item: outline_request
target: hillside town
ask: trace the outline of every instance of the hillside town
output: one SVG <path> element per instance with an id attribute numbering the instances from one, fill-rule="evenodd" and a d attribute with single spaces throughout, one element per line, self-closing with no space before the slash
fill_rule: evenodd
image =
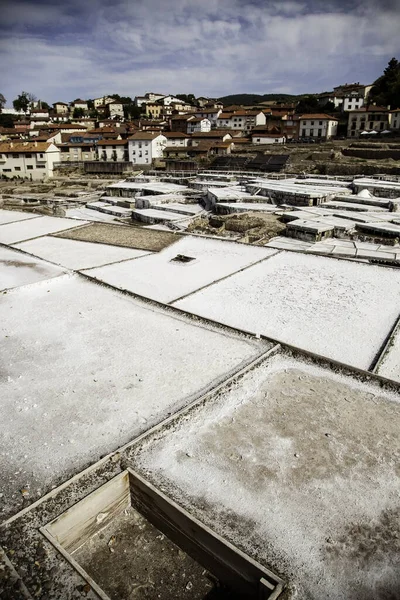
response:
<path id="1" fill-rule="evenodd" d="M 0 432 L 0 600 L 395 600 L 399 598 L 400 514 L 400 96 L 392 91 L 393 70 L 400 81 L 400 64 L 393 58 L 381 78 L 367 85 L 345 83 L 321 94 L 252 96 L 246 94 L 215 98 L 149 92 L 132 98 L 110 93 L 99 98 L 48 103 L 23 91 L 10 108 L 0 93 L 0 393 L 3 428 Z"/>
<path id="2" fill-rule="evenodd" d="M 373 94 L 374 84 L 347 83 L 336 87 L 332 91 L 303 97 L 294 101 L 268 100 L 252 105 L 230 105 L 220 99 L 148 92 L 133 99 L 116 95 L 108 95 L 92 99 L 77 99 L 70 102 L 58 101 L 50 105 L 23 91 L 14 102 L 14 108 L 8 108 L 2 103 L 0 122 L 9 126 L 0 126 L 0 173 L 3 178 L 21 178 L 38 181 L 53 176 L 55 170 L 66 163 L 83 167 L 85 172 L 124 173 L 137 169 L 160 168 L 183 170 L 211 164 L 216 157 L 241 157 L 252 152 L 260 155 L 271 149 L 282 154 L 291 145 L 319 144 L 318 149 L 324 149 L 327 142 L 354 141 L 344 151 L 373 147 L 380 150 L 380 144 L 394 144 L 400 135 L 400 108 L 377 105 Z M 385 157 L 397 159 L 398 148 L 385 146 Z"/>

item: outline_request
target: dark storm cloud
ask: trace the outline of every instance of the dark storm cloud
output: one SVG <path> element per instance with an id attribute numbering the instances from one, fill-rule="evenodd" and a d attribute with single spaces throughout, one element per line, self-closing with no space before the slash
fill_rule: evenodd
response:
<path id="1" fill-rule="evenodd" d="M 0 28 L 0 69 L 2 92 L 11 101 L 23 88 L 48 101 L 100 95 L 109 92 L 132 95 L 155 89 L 168 93 L 190 92 L 217 96 L 234 92 L 266 93 L 276 91 L 297 93 L 330 89 L 333 85 L 354 80 L 369 83 L 380 74 L 391 56 L 400 54 L 399 27 L 399 0 L 384 0 L 378 4 L 371 1 L 338 0 L 331 2 L 312 0 L 287 0 L 277 1 L 245 0 L 118 0 L 112 3 L 104 0 L 66 0 L 61 4 L 47 0 L 6 0 L 3 4 Z"/>

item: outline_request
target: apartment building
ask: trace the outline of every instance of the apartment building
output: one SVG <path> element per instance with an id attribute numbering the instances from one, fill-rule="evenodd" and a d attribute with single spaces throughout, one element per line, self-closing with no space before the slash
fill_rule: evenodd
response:
<path id="1" fill-rule="evenodd" d="M 299 134 L 300 138 L 318 138 L 327 140 L 337 135 L 338 119 L 329 115 L 323 114 L 308 114 L 300 117 L 299 122 Z"/>
<path id="2" fill-rule="evenodd" d="M 389 117 L 390 113 L 388 108 L 372 105 L 356 110 L 349 111 L 348 131 L 347 132 L 348 137 L 358 137 L 365 131 L 373 131 L 380 132 L 389 129 Z"/>
<path id="3" fill-rule="evenodd" d="M 211 121 L 206 118 L 200 118 L 192 117 L 187 122 L 187 133 L 189 134 L 201 132 L 207 132 L 211 131 Z"/>
<path id="4" fill-rule="evenodd" d="M 128 140 L 128 153 L 129 161 L 135 164 L 142 165 L 151 164 L 154 160 L 163 156 L 163 150 L 167 143 L 167 138 L 159 132 L 140 131 L 133 134 Z"/>
<path id="5" fill-rule="evenodd" d="M 101 140 L 96 144 L 97 150 L 97 156 L 98 160 L 109 161 L 129 161 L 128 148 L 128 140 L 120 140 L 116 139 L 112 140 Z"/>
<path id="6" fill-rule="evenodd" d="M 53 177 L 54 162 L 60 162 L 60 151 L 55 144 L 47 142 L 41 142 L 33 141 L 31 142 L 4 142 L 0 143 L 0 175 L 6 177 L 17 177 L 28 178 L 32 180 L 41 180 L 47 177 Z"/>

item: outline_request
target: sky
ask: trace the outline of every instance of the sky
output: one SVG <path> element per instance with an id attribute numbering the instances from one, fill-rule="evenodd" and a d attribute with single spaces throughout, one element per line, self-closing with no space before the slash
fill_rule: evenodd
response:
<path id="1" fill-rule="evenodd" d="M 335 85 L 352 82 L 371 83 L 380 75 L 392 56 L 400 57 L 400 0 L 134 0 L 0 0 L 0 92 L 7 98 L 7 107 L 23 89 L 48 103 L 93 98 L 112 93 L 134 97 L 149 91 L 165 94 L 187 93 L 215 97 L 236 93 L 299 93 L 330 91 Z"/>

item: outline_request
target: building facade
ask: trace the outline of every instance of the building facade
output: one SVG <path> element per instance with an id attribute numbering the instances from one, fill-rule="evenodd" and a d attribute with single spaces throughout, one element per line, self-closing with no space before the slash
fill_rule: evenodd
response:
<path id="1" fill-rule="evenodd" d="M 322 114 L 310 114 L 301 116 L 299 122 L 299 138 L 317 138 L 325 140 L 329 139 L 337 135 L 338 119 L 328 115 Z"/>
<path id="2" fill-rule="evenodd" d="M 5 142 L 0 144 L 0 174 L 5 177 L 21 177 L 33 180 L 42 180 L 46 177 L 53 177 L 54 163 L 60 162 L 60 151 L 54 143 L 42 142 Z"/>
<path id="3" fill-rule="evenodd" d="M 129 161 L 128 146 L 128 140 L 101 140 L 96 144 L 97 156 L 97 160 L 110 161 Z"/>
<path id="4" fill-rule="evenodd" d="M 378 132 L 386 130 L 389 128 L 389 111 L 387 108 L 374 106 L 369 106 L 356 110 L 350 111 L 349 114 L 348 129 L 347 133 L 348 137 L 358 137 L 365 131 L 374 131 Z"/>
<path id="5" fill-rule="evenodd" d="M 395 109 L 397 110 L 390 111 L 389 118 L 390 129 L 395 131 L 399 131 L 400 129 L 400 109 Z"/>
<path id="6" fill-rule="evenodd" d="M 230 112 L 221 112 L 216 121 L 217 128 L 222 128 L 235 129 L 248 134 L 254 127 L 264 125 L 266 124 L 266 116 L 263 111 L 241 109 Z"/>
<path id="7" fill-rule="evenodd" d="M 207 132 L 211 131 L 211 121 L 206 118 L 198 118 L 194 117 L 194 118 L 187 120 L 187 133 L 190 134 L 201 132 Z"/>
<path id="8" fill-rule="evenodd" d="M 167 143 L 167 138 L 160 133 L 145 132 L 141 131 L 134 134 L 128 140 L 128 153 L 129 161 L 138 165 L 150 165 L 155 159 L 163 158 L 163 150 Z"/>

